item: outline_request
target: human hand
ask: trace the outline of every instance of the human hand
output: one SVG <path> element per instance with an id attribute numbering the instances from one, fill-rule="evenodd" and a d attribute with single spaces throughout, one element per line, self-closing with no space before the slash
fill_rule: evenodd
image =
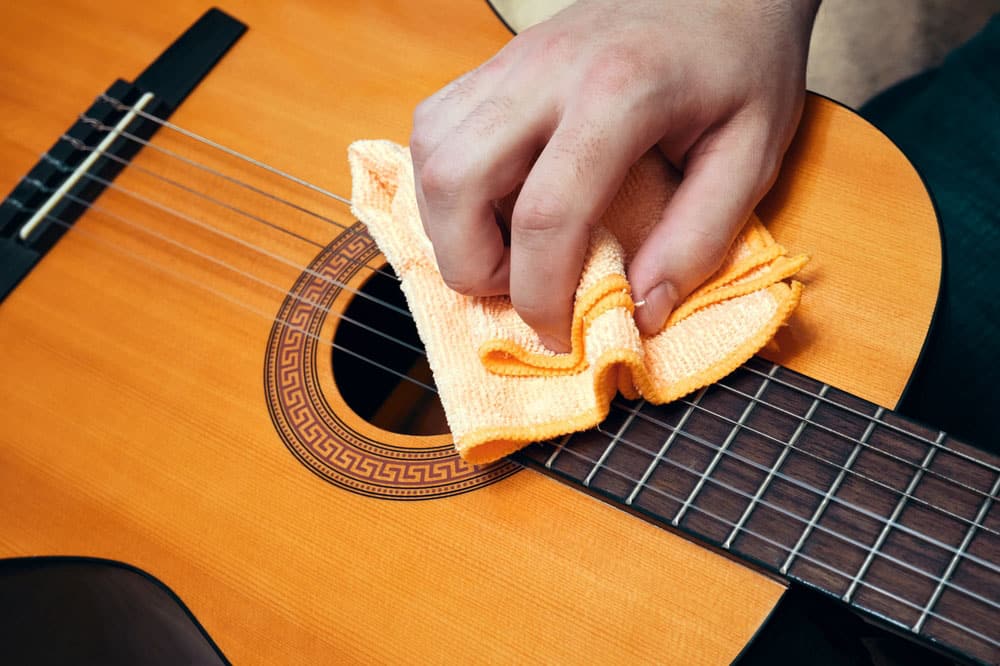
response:
<path id="1" fill-rule="evenodd" d="M 551 350 L 567 351 L 574 294 L 580 277 L 591 226 L 598 221 L 637 158 L 655 145 L 683 174 L 681 185 L 627 269 L 636 302 L 636 321 L 643 334 L 657 333 L 676 304 L 717 269 L 732 241 L 760 198 L 771 186 L 801 114 L 809 33 L 820 0 L 635 0 L 625 3 L 603 0 L 581 0 L 553 18 L 518 35 L 494 57 L 421 103 L 415 113 L 411 142 L 418 207 L 442 275 L 449 287 L 472 296 L 508 294 L 517 312 Z M 510 246 L 506 248 L 496 218 L 498 201 L 516 197 L 510 219 Z"/>

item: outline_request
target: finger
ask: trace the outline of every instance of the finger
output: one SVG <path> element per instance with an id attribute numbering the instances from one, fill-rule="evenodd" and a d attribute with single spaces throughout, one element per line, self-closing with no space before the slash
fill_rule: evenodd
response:
<path id="1" fill-rule="evenodd" d="M 479 94 L 478 87 L 482 80 L 475 69 L 455 79 L 431 96 L 419 103 L 414 110 L 412 128 L 409 144 L 414 174 L 415 193 L 422 224 L 426 233 L 428 233 L 426 222 L 428 212 L 420 176 L 423 167 L 427 160 L 469 112 Z"/>
<path id="2" fill-rule="evenodd" d="M 410 138 L 410 150 L 413 163 L 416 198 L 425 232 L 429 234 L 426 223 L 427 209 L 420 174 L 428 158 L 461 127 L 463 123 L 483 100 L 489 100 L 493 89 L 503 88 L 510 59 L 507 54 L 510 43 L 494 56 L 475 69 L 469 71 L 450 82 L 434 94 L 418 104 L 413 113 L 413 126 Z"/>
<path id="3" fill-rule="evenodd" d="M 579 282 L 592 225 L 596 223 L 620 187 L 629 168 L 652 143 L 653 132 L 634 117 L 626 124 L 616 117 L 575 121 L 564 119 L 530 171 L 514 208 L 511 235 L 510 292 L 513 305 L 523 320 L 537 332 L 545 345 L 556 351 L 569 350 L 570 330 L 575 292 Z"/>
<path id="4" fill-rule="evenodd" d="M 509 285 L 509 255 L 496 219 L 494 202 L 510 193 L 522 182 L 538 149 L 550 131 L 551 123 L 538 107 L 517 103 L 509 97 L 491 95 L 480 102 L 426 160 L 415 176 L 419 188 L 418 205 L 423 201 L 422 219 L 433 246 L 441 275 L 449 286 L 463 294 L 481 296 L 507 293 Z"/>
<path id="5" fill-rule="evenodd" d="M 677 304 L 718 269 L 735 237 L 773 180 L 778 161 L 764 133 L 731 123 L 719 132 L 698 142 L 689 156 L 682 182 L 667 207 L 660 222 L 654 227 L 634 258 L 629 270 L 629 278 L 637 302 L 644 304 L 636 310 L 636 320 L 641 332 L 647 335 L 658 333 Z"/>

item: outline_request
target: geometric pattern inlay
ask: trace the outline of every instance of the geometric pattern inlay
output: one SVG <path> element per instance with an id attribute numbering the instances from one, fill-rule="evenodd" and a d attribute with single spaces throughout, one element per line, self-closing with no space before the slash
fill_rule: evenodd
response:
<path id="1" fill-rule="evenodd" d="M 352 414 L 346 420 L 331 407 L 320 390 L 317 369 L 320 355 L 319 340 L 327 315 L 338 298 L 350 298 L 341 288 L 379 251 L 362 224 L 358 223 L 342 233 L 315 258 L 299 277 L 282 304 L 268 339 L 264 370 L 265 390 L 272 421 L 289 450 L 314 473 L 339 487 L 370 497 L 400 500 L 420 500 L 444 497 L 470 491 L 505 478 L 522 468 L 514 462 L 502 461 L 486 466 L 471 466 L 461 459 L 450 445 L 420 448 L 398 447 L 374 440 L 351 426 Z M 329 360 L 328 347 L 324 345 L 323 360 Z"/>

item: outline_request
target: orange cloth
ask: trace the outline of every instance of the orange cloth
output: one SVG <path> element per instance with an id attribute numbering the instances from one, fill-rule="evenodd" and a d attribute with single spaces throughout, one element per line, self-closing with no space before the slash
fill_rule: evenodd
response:
<path id="1" fill-rule="evenodd" d="M 353 212 L 367 227 L 398 276 L 421 336 L 458 452 L 471 463 L 487 463 L 531 443 L 595 426 L 602 421 L 616 392 L 658 403 L 673 400 L 724 377 L 766 345 L 800 300 L 801 284 L 785 281 L 807 262 L 804 256 L 788 257 L 754 215 L 740 234 L 719 271 L 680 305 L 659 334 L 641 338 L 632 316 L 634 307 L 625 273 L 629 261 L 658 218 L 677 185 L 676 173 L 653 152 L 635 165 L 600 223 L 593 230 L 581 280 L 576 295 L 570 352 L 558 355 L 546 349 L 532 330 L 520 320 L 507 297 L 472 298 L 460 295 L 445 286 L 420 221 L 414 193 L 412 165 L 407 149 L 387 141 L 365 141 L 353 144 L 348 152 L 353 180 Z"/>

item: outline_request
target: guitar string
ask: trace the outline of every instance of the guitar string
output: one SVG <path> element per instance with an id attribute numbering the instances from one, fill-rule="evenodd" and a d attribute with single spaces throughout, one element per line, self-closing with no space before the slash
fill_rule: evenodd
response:
<path id="1" fill-rule="evenodd" d="M 199 195 L 219 205 L 227 208 L 227 209 L 236 211 L 241 213 L 251 218 L 269 225 L 270 226 L 275 226 L 248 213 L 229 204 L 222 202 L 215 198 L 196 191 L 183 185 L 169 179 L 164 178 L 158 174 L 152 174 L 163 179 L 171 183 L 183 188 L 188 191 L 195 192 Z M 64 170 L 70 169 L 64 165 L 53 158 L 46 156 L 52 162 L 56 163 L 58 167 Z M 80 149 L 82 143 L 75 139 L 68 137 L 67 140 L 71 141 L 76 148 Z M 293 232 L 288 231 L 287 233 L 318 246 L 320 245 L 309 240 L 297 235 Z M 952 479 L 949 480 L 970 490 L 974 492 L 980 492 L 977 490 L 969 487 L 959 483 Z M 113 158 L 126 165 L 130 164 L 126 161 L 121 159 L 116 156 L 107 155 Z M 116 189 L 131 194 L 126 190 L 124 188 L 116 187 Z M 897 457 L 896 459 L 901 461 L 907 464 L 913 464 Z M 137 167 L 148 173 L 153 173 L 149 170 L 145 169 L 141 167 Z M 941 475 L 933 471 L 931 473 L 936 475 L 941 477 Z M 103 183 L 107 184 L 107 181 L 99 179 Z M 855 473 L 851 470 L 846 470 L 850 473 Z M 895 457 L 890 454 L 886 454 L 891 457 Z M 147 200 L 144 200 L 148 203 L 152 203 Z M 835 433 L 842 436 L 842 433 Z M 819 458 L 818 459 L 826 461 L 825 459 Z M 44 189 L 44 185 L 40 187 Z"/>
<path id="2" fill-rule="evenodd" d="M 969 526 L 1000 537 L 1000 532 L 987 526 L 938 506 L 924 499 L 892 486 L 816 453 L 792 445 L 792 450 L 826 465 L 835 471 L 844 473 L 882 488 L 890 492 L 894 499 L 901 498 L 923 505 L 929 509 Z M 787 447 L 791 444 L 783 440 L 779 437 L 772 435 L 708 408 L 696 401 L 681 397 L 676 403 L 685 405 L 732 425 L 738 425 L 741 429 L 769 440 L 783 447 Z M 752 402 L 762 406 L 777 409 L 778 407 L 764 400 L 736 391 L 749 398 Z M 641 412 L 637 412 L 637 416 L 648 422 L 665 427 L 669 427 L 662 422 Z M 713 384 L 720 388 L 733 391 L 732 387 L 725 384 L 726 377 Z M 616 401 L 612 403 L 612 407 L 626 411 L 632 411 L 628 406 Z M 811 422 L 799 416 L 800 421 L 804 423 Z M 853 441 L 854 445 L 864 445 L 859 441 Z M 881 449 L 871 448 L 877 453 L 881 453 Z M 987 494 L 985 498 L 996 499 Z M 679 434 L 687 434 L 682 429 Z"/>
<path id="3" fill-rule="evenodd" d="M 252 251 L 269 257 L 297 271 L 308 273 L 320 281 L 347 291 L 357 297 L 366 299 L 408 318 L 412 318 L 409 312 L 383 300 L 331 278 L 324 276 L 307 266 L 303 266 L 283 255 L 271 251 L 220 229 L 212 225 L 118 185 L 108 180 L 90 173 L 84 173 L 83 176 L 108 188 L 187 222 L 208 232 L 228 239 Z M 44 192 L 50 193 L 56 190 L 37 179 L 25 177 L 22 181 Z"/>
<path id="4" fill-rule="evenodd" d="M 247 160 L 254 164 L 285 177 L 291 178 L 293 181 L 325 194 L 331 196 L 339 201 L 344 202 L 349 204 L 349 201 L 326 191 L 311 185 L 307 183 L 278 170 L 274 169 L 240 154 L 217 144 L 180 128 L 176 128 L 176 126 L 172 126 L 182 133 L 217 148 L 231 154 Z M 153 120 L 159 122 L 159 120 L 154 116 L 143 114 Z M 156 205 L 155 203 L 146 201 L 152 205 Z M 393 374 L 400 375 L 400 373 L 393 372 Z M 840 433 L 836 433 L 842 436 L 847 436 Z M 958 483 L 953 480 L 948 479 L 954 483 Z M 409 313 L 404 313 L 408 316 L 409 316 Z M 401 311 L 402 315 L 405 311 Z M 428 388 L 425 384 L 424 388 Z M 847 470 L 846 471 L 851 472 L 851 470 Z M 169 125 L 171 124 L 167 123 L 165 124 Z M 402 376 L 407 377 L 405 375 L 401 375 Z M 897 493 L 900 491 L 894 491 Z"/>
<path id="5" fill-rule="evenodd" d="M 104 151 L 102 156 L 122 165 L 133 169 L 181 190 L 245 217 L 257 223 L 273 229 L 320 249 L 324 248 L 326 244 L 315 241 L 292 230 L 221 200 L 204 192 L 113 154 Z M 64 133 L 61 139 L 71 144 L 75 149 L 91 153 L 97 148 Z M 365 232 L 328 219 L 316 214 L 312 215 L 324 221 L 329 221 L 344 232 L 372 240 Z M 365 269 L 397 281 L 398 277 L 359 260 L 345 257 L 346 262 L 357 264 Z M 57 169 L 65 173 L 71 173 L 74 168 L 46 154 L 41 157 Z M 218 177 L 223 177 L 256 193 L 267 196 L 265 192 L 253 186 L 217 173 Z M 271 196 L 272 199 L 306 213 L 311 214 L 308 210 L 279 197 Z M 179 155 L 170 155 L 197 167 L 207 169 Z M 157 147 L 153 144 L 145 142 L 146 147 Z M 128 139 L 128 132 L 118 133 Z"/>
<path id="6" fill-rule="evenodd" d="M 953 454 L 993 472 L 1000 474 L 1000 467 L 975 458 L 962 452 L 944 447 L 938 442 L 917 433 L 912 433 L 898 426 L 873 417 L 847 406 L 834 402 L 828 397 L 816 395 L 805 389 L 794 385 L 778 377 L 773 377 L 774 381 L 806 395 L 858 416 L 869 422 L 873 422 L 943 451 Z M 759 370 L 748 368 L 752 372 L 764 376 Z M 904 458 L 899 460 L 906 462 Z"/>
<path id="7" fill-rule="evenodd" d="M 269 321 L 289 328 L 322 345 L 336 349 L 386 372 L 436 394 L 435 388 L 419 380 L 333 341 L 328 341 L 297 325 L 263 311 L 194 279 L 186 277 L 134 252 L 129 252 L 102 238 L 97 234 L 80 228 L 49 213 L 45 218 L 75 234 L 84 236 L 110 249 L 114 252 L 129 259 L 138 261 L 170 277 L 178 278 L 203 290 L 231 304 L 244 309 Z M 7 202 L 28 213 L 35 212 L 15 199 L 10 198 Z"/>
<path id="8" fill-rule="evenodd" d="M 956 485 L 964 488 L 972 492 L 982 494 L 979 490 L 964 484 L 939 473 L 934 470 L 927 470 L 931 474 L 939 477 L 951 482 Z M 894 493 L 900 493 L 899 490 L 870 478 L 851 469 L 846 469 L 845 472 L 853 476 L 858 476 L 888 489 Z M 236 210 L 255 219 L 259 219 L 235 207 L 220 201 L 217 199 L 199 192 L 198 194 L 211 201 L 230 210 Z M 970 520 L 952 513 L 941 507 L 929 505 L 934 510 L 967 523 L 971 524 Z M 867 444 L 868 447 L 903 463 L 912 466 L 911 462 L 893 455 L 878 448 Z M 819 461 L 836 466 L 836 463 L 827 459 L 808 452 L 803 452 Z M 57 160 L 45 155 L 51 162 L 57 163 L 57 167 L 65 171 L 71 169 Z M 919 498 L 914 497 L 908 493 L 903 492 L 902 495 L 910 499 L 926 504 L 928 504 Z M 852 441 L 854 441 L 846 435 L 828 428 L 825 429 L 832 432 L 836 435 Z M 383 335 L 386 337 L 409 348 L 415 352 L 416 349 L 389 336 Z M 75 139 L 67 138 L 76 148 L 80 148 L 82 143 Z M 204 256 L 196 250 L 187 247 L 182 244 L 178 244 L 175 240 L 174 244 L 179 245 L 200 256 Z M 259 278 L 233 268 L 237 272 L 239 272 L 253 279 L 257 280 Z M 113 157 L 123 164 L 128 165 L 128 162 L 114 156 L 108 156 Z M 193 191 L 193 189 L 181 184 L 177 184 L 181 187 L 189 191 Z M 148 170 L 137 166 L 137 167 L 155 176 L 161 177 L 157 174 L 154 174 Z M 130 194 L 126 189 L 115 186 L 121 191 Z M 797 416 L 784 410 L 779 410 L 794 417 Z M 303 237 L 297 235 L 292 232 L 288 232 L 300 239 Z M 176 184 L 175 181 L 163 178 L 168 182 Z M 816 427 L 823 427 L 808 420 L 806 421 L 818 426 Z M 769 405 L 776 409 L 780 409 L 773 405 Z M 319 246 L 316 242 L 312 244 Z M 101 183 L 108 183 L 102 180 Z M 742 395 L 746 396 L 746 394 L 740 393 Z M 754 399 L 758 402 L 762 402 L 761 401 Z M 358 322 L 351 322 L 356 324 Z M 725 388 L 731 388 L 727 386 Z"/>
<path id="9" fill-rule="evenodd" d="M 361 238 L 373 240 L 366 230 L 344 224 L 297 203 L 257 187 L 223 172 L 123 130 L 118 135 L 143 147 L 152 149 L 211 175 L 227 181 L 241 188 L 267 198 Z M 124 166 L 130 166 L 151 176 L 162 180 L 221 206 L 229 208 L 229 205 L 214 197 L 166 177 L 150 169 L 135 164 L 134 160 L 126 159 L 104 151 L 101 156 L 109 158 Z M 91 152 L 97 148 L 65 133 L 61 138 L 80 150 Z M 114 128 L 84 114 L 79 115 L 81 121 L 102 131 L 108 131 Z M 322 248 L 322 245 L 298 235 L 294 232 L 274 223 L 261 221 L 269 226 Z M 364 266 L 369 270 L 380 273 L 399 282 L 399 277 L 371 266 Z M 60 164 L 59 169 L 70 172 L 72 167 Z M 350 200 L 338 198 L 339 202 L 350 206 Z M 238 211 L 256 220 L 251 214 Z"/>
<path id="10" fill-rule="evenodd" d="M 349 206 L 352 204 L 350 200 L 275 167 L 267 164 L 184 128 L 139 109 L 137 113 L 138 116 L 179 133 L 187 137 L 251 164 L 266 171 L 279 176 L 315 192 Z M 121 111 L 129 111 L 133 109 L 130 105 L 106 93 L 103 93 L 97 97 L 105 101 Z"/>
<path id="11" fill-rule="evenodd" d="M 1000 609 L 1000 603 L 984 597 L 950 580 L 945 580 L 931 572 L 884 552 L 874 549 L 868 545 L 816 522 L 812 529 L 826 533 L 865 552 L 889 561 L 935 582 L 954 589 L 995 609 Z M 808 518 L 801 516 L 761 498 L 757 498 L 753 495 L 696 470 L 666 456 L 661 456 L 659 460 L 667 462 L 679 469 L 716 485 L 724 490 L 750 500 L 751 505 L 767 507 L 798 522 L 808 526 L 811 522 Z M 644 489 L 659 490 L 654 486 L 650 486 L 648 482 L 632 478 L 624 472 L 602 464 L 599 459 L 591 461 L 596 469 L 604 468 L 627 480 L 635 486 Z M 654 452 L 625 438 L 597 427 L 596 431 L 615 442 L 621 442 L 641 453 L 655 456 Z M 745 524 L 735 523 L 716 515 L 716 519 L 727 527 L 740 531 L 744 530 Z M 694 508 L 698 504 L 692 503 L 687 507 Z M 711 450 L 717 450 L 701 440 Z M 790 547 L 784 546 L 784 550 L 792 551 Z M 685 500 L 678 500 L 683 505 L 687 504 Z M 576 449 L 563 449 L 567 451 Z"/>
<path id="12" fill-rule="evenodd" d="M 335 343 L 328 343 L 303 328 L 277 318 L 273 318 L 261 311 L 251 307 L 242 302 L 238 301 L 219 291 L 205 286 L 205 284 L 179 276 L 187 282 L 201 286 L 211 293 L 221 297 L 231 303 L 245 308 L 267 319 L 272 319 L 283 325 L 288 326 L 312 339 L 319 341 L 366 361 L 405 380 L 412 381 L 426 390 L 436 393 L 435 389 L 406 375 L 398 372 L 360 354 Z M 94 234 L 67 223 L 51 214 L 45 216 L 60 225 L 79 234 L 85 235 L 109 247 L 118 253 L 138 260 L 159 270 L 169 273 L 168 269 L 158 265 L 154 262 L 146 259 L 135 253 L 130 253 L 105 240 L 99 238 Z M 834 535 L 851 544 L 865 549 L 867 546 L 817 524 L 817 529 Z M 904 567 L 926 575 L 922 570 L 915 568 L 884 553 L 874 553 L 877 556 L 886 558 Z M 981 598 L 977 595 L 945 580 L 944 585 L 960 590 L 970 596 L 980 599 L 983 603 L 992 604 L 989 600 Z M 708 477 L 707 480 L 737 494 L 748 496 L 737 489 L 715 479 Z M 802 519 L 796 515 L 774 506 L 764 500 L 759 500 L 760 504 L 767 506 L 801 521 Z M 682 430 L 682 434 L 690 438 L 695 439 L 711 450 L 717 450 L 715 446 L 710 443 Z M 697 476 L 701 474 L 665 457 L 666 461 Z M 100 212 L 124 221 L 124 219 L 97 206 L 91 205 Z M 624 438 L 618 437 L 617 440 L 639 449 L 643 449 Z M 795 480 L 787 477 L 781 473 L 777 473 L 781 477 L 795 484 Z M 11 201 L 20 208 L 26 208 L 17 201 Z M 610 434 L 598 427 L 597 431 L 605 435 Z M 808 489 L 815 490 L 804 484 L 799 484 Z M 841 501 L 851 509 L 855 507 Z M 605 467 L 611 471 L 618 471 Z M 310 305 L 316 305 L 310 301 Z M 761 465 L 756 465 L 763 469 Z M 878 520 L 878 516 L 873 516 Z M 649 485 L 644 487 L 651 488 Z"/>
<path id="13" fill-rule="evenodd" d="M 927 612 L 928 616 L 932 616 L 994 646 L 1000 646 L 1000 641 L 984 634 L 961 623 L 886 590 L 873 583 L 861 580 L 859 584 L 909 607 L 919 612 Z M 832 565 L 817 559 L 799 550 L 796 557 L 810 562 L 848 580 L 852 580 L 854 576 Z M 791 548 L 743 526 L 741 530 L 746 534 L 771 545 L 782 551 L 791 552 Z M 704 514 L 728 527 L 735 527 L 736 524 L 702 507 L 691 505 L 690 509 Z M 645 488 L 670 500 L 683 504 L 684 500 L 663 489 L 647 485 Z M 596 464 L 598 461 L 575 449 L 564 447 L 563 451 L 590 464 Z M 639 483 L 640 481 L 621 471 L 611 468 L 605 469 L 631 483 Z M 913 628 L 901 621 L 885 616 L 871 608 L 884 619 L 911 632 Z M 556 470 L 557 475 L 568 476 Z"/>
<path id="14" fill-rule="evenodd" d="M 314 191 L 351 207 L 350 200 L 246 155 L 140 109 L 136 112 L 138 116 L 179 133 L 186 137 L 209 146 Z M 935 447 L 942 448 L 940 444 L 917 434 L 907 432 L 894 425 L 880 421 L 882 425 Z M 114 97 L 104 93 L 98 97 L 121 111 L 132 111 L 133 107 Z M 942 449 L 999 473 L 1000 469 L 963 453 L 949 449 Z M 976 493 L 982 494 L 982 491 L 966 486 L 956 479 L 932 471 L 932 473 L 950 482 L 964 487 Z M 920 467 L 912 462 L 901 458 L 896 459 L 911 467 Z M 869 420 L 871 418 L 859 412 L 854 413 Z M 850 438 L 842 433 L 835 433 L 839 436 Z M 150 145 L 147 141 L 143 145 Z"/>
<path id="15" fill-rule="evenodd" d="M 219 260 L 209 256 L 195 249 L 162 235 L 145 229 L 140 225 L 126 220 L 120 216 L 115 215 L 103 209 L 95 204 L 93 208 L 106 214 L 116 218 L 131 226 L 188 251 L 200 257 L 215 263 L 263 284 L 279 291 L 281 288 L 265 281 L 256 276 L 241 270 Z M 425 352 L 409 344 L 399 340 L 372 327 L 369 327 L 347 317 L 344 318 L 348 321 L 365 328 L 415 352 L 422 355 Z M 886 488 L 892 492 L 899 493 L 899 490 L 870 478 L 853 470 L 844 470 L 849 474 L 863 478 L 871 482 Z M 971 521 L 960 516 L 958 516 L 940 507 L 929 505 L 935 510 L 957 519 L 971 524 Z M 236 208 L 207 195 L 202 196 L 231 210 L 240 210 Z M 56 163 L 56 166 L 62 170 L 67 171 L 71 169 L 57 160 L 46 155 L 45 157 L 51 162 Z M 822 462 L 836 466 L 835 462 L 808 452 L 803 452 Z M 902 495 L 919 502 L 924 503 L 920 498 L 916 498 L 904 492 Z M 85 201 L 76 197 L 69 197 L 73 200 L 83 205 L 87 205 Z M 78 149 L 82 143 L 74 139 L 70 142 Z M 37 181 L 28 179 L 34 184 L 44 190 L 46 188 Z M 114 156 L 108 156 L 113 157 L 122 163 L 127 166 L 128 162 Z M 324 309 L 316 303 L 311 304 L 317 307 L 329 314 L 330 311 Z M 123 188 L 115 188 L 126 193 L 131 194 Z M 148 172 L 149 170 L 133 165 Z M 179 185 L 187 190 L 187 186 Z M 163 178 L 169 182 L 174 183 L 173 181 Z M 108 181 L 100 181 L 105 184 Z M 300 237 L 296 235 L 297 238 L 302 238 Z M 288 232 L 294 234 L 295 232 Z M 909 462 L 904 460 L 903 462 Z"/>
<path id="16" fill-rule="evenodd" d="M 878 454 L 894 460 L 915 470 L 922 469 L 929 474 L 950 482 L 955 486 L 960 487 L 984 499 L 991 496 L 989 491 L 984 491 L 956 480 L 935 470 L 930 469 L 889 452 L 872 444 L 868 443 L 868 448 Z M 722 387 L 737 395 L 765 404 L 769 407 L 798 421 L 811 425 L 820 430 L 827 432 L 852 444 L 857 444 L 858 441 L 846 434 L 824 424 L 818 423 L 804 416 L 798 416 L 793 412 L 782 407 L 754 399 L 750 394 L 728 385 L 720 381 Z M 870 417 L 864 417 L 867 423 L 884 425 L 889 426 L 883 421 Z M 802 390 L 802 394 L 822 401 L 824 397 Z M 793 385 L 783 382 L 776 377 L 770 377 L 772 382 L 795 388 Z M 767 376 L 754 368 L 746 367 L 749 372 L 762 376 Z M 938 446 L 931 449 L 953 453 L 952 449 L 945 448 Z M 839 404 L 826 399 L 826 403 L 840 409 Z M 989 470 L 988 463 L 983 462 L 983 466 Z M 854 412 L 862 417 L 862 414 Z M 901 434 L 907 434 L 903 430 Z"/>
<path id="17" fill-rule="evenodd" d="M 936 510 L 947 515 L 953 516 L 962 521 L 969 523 L 970 521 L 967 520 L 962 517 L 956 516 L 945 510 L 938 507 L 932 507 Z M 891 492 L 898 494 L 900 494 L 910 499 L 917 499 L 919 498 L 915 498 L 907 493 L 901 493 L 896 489 L 886 486 Z M 812 456 L 824 462 L 835 465 L 836 464 L 831 462 L 833 461 L 829 461 L 823 458 L 816 456 Z M 847 472 L 855 475 L 860 476 L 863 478 L 868 478 L 858 474 L 855 471 L 851 470 L 844 470 Z M 192 251 L 196 254 L 203 256 L 205 256 L 195 250 L 190 250 Z M 252 279 L 257 279 L 255 276 L 251 276 L 247 275 Z M 123 188 L 115 188 L 117 189 L 125 191 L 127 194 L 127 190 L 123 190 Z M 147 203 L 153 203 L 148 200 L 144 199 Z M 44 186 L 40 186 L 44 189 L 45 189 Z M 836 433 L 841 435 L 843 434 L 841 433 Z M 33 181 L 36 183 L 37 185 L 37 181 Z M 885 485 L 883 484 L 878 484 L 881 485 Z M 108 181 L 104 181 L 105 183 Z M 175 244 L 177 244 L 176 241 Z M 408 317 L 408 312 L 407 315 Z"/>
<path id="18" fill-rule="evenodd" d="M 813 486 L 808 482 L 757 462 L 727 448 L 721 447 L 683 428 L 675 428 L 661 420 L 641 412 L 641 408 L 628 411 L 644 421 L 651 423 L 668 432 L 674 432 L 703 446 L 713 453 L 724 455 L 792 484 L 820 498 L 827 498 L 828 493 Z M 834 495 L 829 497 L 830 501 L 872 519 L 881 527 L 887 526 L 900 530 L 943 550 L 948 553 L 976 563 L 996 573 L 1000 573 L 1000 568 L 973 554 L 965 552 L 910 527 L 894 521 Z M 628 442 L 598 425 L 595 429 L 602 434 Z M 645 449 L 640 445 L 634 444 L 632 448 L 656 458 L 656 453 Z M 722 483 L 701 472 L 695 472 L 699 477 L 718 483 Z M 670 460 L 661 456 L 657 460 Z"/>
<path id="19" fill-rule="evenodd" d="M 184 244 L 170 237 L 152 230 L 94 203 L 89 202 L 67 192 L 66 198 L 98 213 L 114 219 L 139 232 L 148 235 L 235 273 L 283 295 L 313 307 L 326 315 L 334 315 L 342 320 L 366 330 L 387 340 L 410 350 L 419 355 L 425 355 L 424 350 L 375 327 L 364 323 L 343 313 L 333 313 L 332 308 L 324 307 L 322 304 L 295 293 L 289 293 L 286 286 L 276 284 L 247 271 L 241 269 L 211 255 Z M 68 223 L 52 215 L 47 218 L 66 228 L 73 227 Z M 38 211 L 15 201 L 15 205 L 25 212 L 30 214 Z"/>
<path id="20" fill-rule="evenodd" d="M 74 201 L 118 220 L 129 226 L 158 238 L 255 281 L 270 287 L 279 292 L 284 293 L 283 288 L 268 282 L 188 246 L 145 228 L 139 224 L 128 220 L 121 216 L 111 212 L 96 204 L 89 204 L 84 200 L 74 196 L 68 195 Z M 424 351 L 381 331 L 355 321 L 348 317 L 344 316 L 345 320 L 360 326 L 411 350 L 420 355 L 425 355 Z M 906 493 L 901 493 L 896 489 L 883 484 L 851 470 L 845 470 L 871 482 L 881 485 L 891 492 L 915 500 L 920 500 Z M 391 372 L 395 375 L 409 379 L 426 390 L 432 390 L 429 386 L 404 374 L 384 367 L 376 362 L 375 365 Z M 973 524 L 968 520 L 937 507 L 932 508 L 966 523 Z M 836 462 L 802 451 L 820 461 L 831 465 L 837 468 Z M 323 312 L 329 314 L 330 310 L 324 308 L 319 304 L 312 301 L 305 301 L 309 304 Z M 340 346 L 341 351 L 346 351 L 358 357 L 364 356 Z M 708 410 L 704 410 L 719 418 L 726 418 Z M 309 335 L 312 339 L 317 337 Z"/>
<path id="21" fill-rule="evenodd" d="M 213 202 L 230 210 L 235 210 L 254 219 L 258 219 L 250 214 L 235 207 L 220 201 L 213 197 L 200 193 L 199 194 L 205 198 Z M 860 477 L 882 486 L 888 489 L 892 492 L 896 493 L 900 493 L 899 490 L 891 487 L 869 478 L 853 470 L 844 470 L 849 474 Z M 963 517 L 958 516 L 940 507 L 931 507 L 935 510 L 962 521 L 972 523 Z M 208 259 L 205 255 L 176 241 L 168 241 L 191 252 Z M 415 348 L 395 339 L 390 336 L 383 334 L 383 337 L 386 337 L 391 340 L 409 348 L 414 351 L 421 354 L 424 352 L 418 351 Z M 71 169 L 54 158 L 46 156 L 51 162 L 55 162 L 59 168 L 65 171 Z M 805 452 L 807 454 L 822 462 L 834 465 L 837 465 L 834 462 L 816 455 Z M 976 489 L 972 488 L 953 480 L 950 480 L 954 483 L 974 492 L 978 492 Z M 240 269 L 230 268 L 233 270 L 253 279 L 258 280 L 255 276 L 250 275 L 247 273 L 238 270 Z M 132 193 L 125 189 L 118 186 L 113 186 L 114 188 L 127 194 L 133 195 Z M 919 498 L 915 498 L 907 493 L 903 492 L 902 495 L 915 500 L 923 502 Z M 910 461 L 893 456 L 890 454 L 886 454 L 899 460 L 907 464 L 912 464 L 908 462 Z M 120 158 L 116 158 L 117 160 L 126 165 L 130 164 L 128 162 Z M 179 186 L 190 192 L 192 188 L 188 188 L 187 186 L 181 184 Z M 79 147 L 80 142 L 77 140 L 73 140 L 76 142 L 72 145 Z M 103 184 L 108 184 L 108 181 L 101 179 L 98 180 Z M 162 177 L 160 177 L 164 180 L 171 183 L 176 182 Z M 36 181 L 32 181 L 39 187 L 44 188 L 44 186 L 39 185 Z M 73 198 L 78 202 L 83 203 L 83 200 Z M 835 433 L 841 436 L 846 438 L 847 436 L 840 433 Z M 288 232 L 298 238 L 302 238 L 294 234 L 294 232 Z M 149 172 L 150 171 L 141 167 L 136 168 L 143 168 L 143 171 Z M 157 234 L 152 234 L 161 238 L 165 238 Z M 931 473 L 940 476 L 942 475 L 936 473 L 932 471 Z M 220 261 L 215 260 L 217 264 L 218 263 L 225 263 Z M 319 246 L 317 243 L 313 243 L 314 245 Z M 148 203 L 150 201 L 143 199 Z M 228 264 L 223 264 L 226 265 L 228 268 Z M 351 323 L 357 323 L 356 321 Z M 214 259 L 208 258 L 212 260 Z M 155 175 L 159 174 L 152 174 Z"/>
<path id="22" fill-rule="evenodd" d="M 870 443 L 870 438 L 862 441 L 844 433 L 767 401 L 756 397 L 728 384 L 727 377 L 715 382 L 719 387 L 756 403 L 772 409 L 793 419 L 798 423 L 808 424 L 833 435 L 852 445 L 859 445 L 878 455 L 893 459 L 915 470 L 922 470 L 926 473 L 937 477 L 953 486 L 965 489 L 983 499 L 996 499 L 990 493 L 968 485 L 939 472 L 909 461 Z M 803 454 L 830 465 L 835 469 L 864 479 L 914 501 L 920 502 L 948 516 L 972 525 L 973 521 L 939 507 L 929 504 L 926 500 L 907 493 L 849 468 L 842 467 L 835 461 L 805 450 L 800 450 Z M 745 364 L 740 368 L 759 376 L 772 383 L 779 383 L 794 389 L 794 385 L 781 381 L 779 377 L 766 374 Z M 733 419 L 712 411 L 702 405 L 695 405 L 684 397 L 678 401 L 693 406 L 697 409 L 710 413 L 730 423 L 737 423 Z M 745 427 L 750 431 L 777 442 L 784 444 L 782 439 L 749 427 Z M 802 390 L 804 395 L 820 401 L 824 397 Z M 885 422 L 871 417 L 865 417 L 868 424 L 882 424 Z M 985 526 L 979 526 L 985 530 L 1000 535 L 1000 533 Z M 840 404 L 827 400 L 829 404 L 839 409 Z M 950 449 L 941 449 L 950 453 Z"/>

